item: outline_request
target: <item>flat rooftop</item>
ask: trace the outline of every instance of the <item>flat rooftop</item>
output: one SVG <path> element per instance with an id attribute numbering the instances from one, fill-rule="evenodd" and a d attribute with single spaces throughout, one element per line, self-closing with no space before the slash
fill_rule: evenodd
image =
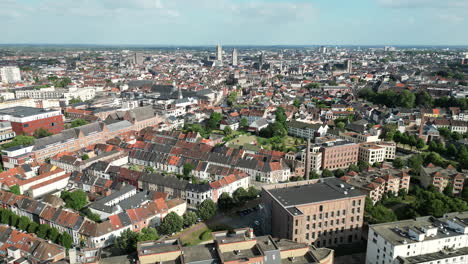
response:
<path id="1" fill-rule="evenodd" d="M 185 247 L 183 248 L 184 256 L 184 262 L 187 263 L 192 263 L 202 261 L 212 260 L 212 263 L 221 263 L 221 262 L 218 256 L 214 243 L 209 243 L 211 244 L 205 244 L 194 246 Z"/>
<path id="2" fill-rule="evenodd" d="M 316 183 L 275 189 L 264 189 L 268 192 L 285 207 L 317 203 L 325 201 L 352 198 L 366 195 L 352 186 L 334 177 L 332 178 L 324 178 Z"/>
<path id="3" fill-rule="evenodd" d="M 8 115 L 16 117 L 24 117 L 38 115 L 44 113 L 54 112 L 57 110 L 50 110 L 39 108 L 29 107 L 19 106 L 15 106 L 17 107 L 13 107 L 4 109 L 0 109 L 0 115 Z"/>
<path id="4" fill-rule="evenodd" d="M 454 250 L 445 250 L 433 253 L 416 256 L 405 258 L 399 257 L 398 260 L 401 264 L 411 264 L 424 263 L 431 262 L 443 259 L 455 258 L 456 257 L 468 255 L 468 248 L 466 247 Z"/>
<path id="5" fill-rule="evenodd" d="M 434 236 L 425 236 L 423 241 L 433 240 L 452 237 L 461 235 L 461 233 L 449 227 L 447 220 L 458 224 L 462 226 L 468 226 L 468 212 L 463 213 L 456 213 L 450 214 L 450 216 L 446 218 L 436 218 L 431 216 L 421 217 L 414 219 L 405 220 L 401 221 L 372 225 L 369 227 L 386 240 L 393 245 L 398 245 L 416 243 L 421 243 L 418 241 L 413 239 L 409 234 L 410 228 L 413 232 L 422 233 L 421 230 L 425 228 L 437 228 L 437 234 Z"/>

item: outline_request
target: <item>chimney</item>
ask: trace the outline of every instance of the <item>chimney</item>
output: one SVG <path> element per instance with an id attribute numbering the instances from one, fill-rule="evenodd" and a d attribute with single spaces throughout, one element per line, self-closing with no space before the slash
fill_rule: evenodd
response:
<path id="1" fill-rule="evenodd" d="M 305 167 L 305 173 L 304 178 L 305 180 L 309 180 L 310 176 L 311 159 L 310 154 L 310 147 L 311 143 L 310 142 L 310 138 L 307 138 L 306 154 Z"/>

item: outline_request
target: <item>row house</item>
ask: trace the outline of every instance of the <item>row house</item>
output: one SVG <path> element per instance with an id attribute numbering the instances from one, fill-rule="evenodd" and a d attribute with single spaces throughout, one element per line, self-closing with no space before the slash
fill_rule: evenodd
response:
<path id="1" fill-rule="evenodd" d="M 11 210 L 15 213 L 21 216 L 25 216 L 39 224 L 46 224 L 59 230 L 59 232 L 67 232 L 73 239 L 73 244 L 78 245 L 84 242 L 88 247 L 99 248 L 105 247 L 113 244 L 115 238 L 119 236 L 124 230 L 141 231 L 142 228 L 150 226 L 154 227 L 160 224 L 163 218 L 170 212 L 174 212 L 182 216 L 186 210 L 186 202 L 181 199 L 166 200 L 167 196 L 165 194 L 153 193 L 152 200 L 140 206 L 134 206 L 114 215 L 110 215 L 107 220 L 100 223 L 94 222 L 69 209 L 62 208 L 58 208 L 43 202 L 34 200 L 25 196 L 17 195 L 4 191 L 0 191 L 0 206 Z"/>

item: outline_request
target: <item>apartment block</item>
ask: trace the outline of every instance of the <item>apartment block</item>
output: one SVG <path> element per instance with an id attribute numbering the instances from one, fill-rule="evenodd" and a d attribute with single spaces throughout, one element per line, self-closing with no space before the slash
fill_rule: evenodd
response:
<path id="1" fill-rule="evenodd" d="M 390 160 L 395 159 L 396 151 L 396 144 L 388 142 L 382 142 L 378 143 L 364 143 L 360 144 L 359 149 L 359 153 L 358 160 L 366 162 L 372 165 L 377 162 L 381 163 L 386 160 Z"/>
<path id="2" fill-rule="evenodd" d="M 450 165 L 445 168 L 440 167 L 436 166 L 431 163 L 426 166 L 427 167 L 422 166 L 421 173 L 421 183 L 424 187 L 428 187 L 430 185 L 434 185 L 441 193 L 447 186 L 451 185 L 453 189 L 453 194 L 460 194 L 464 187 L 464 182 L 468 175 L 462 172 L 458 172 L 454 167 Z"/>
<path id="3" fill-rule="evenodd" d="M 264 186 L 262 190 L 262 200 L 265 207 L 265 214 L 266 230 L 271 232 L 273 236 L 292 240 L 299 243 L 305 243 L 314 245 L 318 247 L 335 246 L 346 244 L 361 240 L 365 198 L 365 194 L 350 185 L 335 178 L 324 178 L 324 179 L 304 181 L 270 185 Z"/>

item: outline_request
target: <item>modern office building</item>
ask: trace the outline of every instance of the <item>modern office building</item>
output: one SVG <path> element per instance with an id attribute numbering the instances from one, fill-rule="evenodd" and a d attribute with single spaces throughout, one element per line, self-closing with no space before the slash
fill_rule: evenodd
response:
<path id="1" fill-rule="evenodd" d="M 395 222 L 371 225 L 369 229 L 367 247 L 366 264 L 384 264 L 388 263 L 409 264 L 425 264 L 468 263 L 468 212 L 456 213 L 448 214 L 441 218 L 437 218 L 429 216 Z"/>
<path id="2" fill-rule="evenodd" d="M 365 199 L 365 194 L 346 183 L 336 178 L 321 178 L 323 179 L 268 185 L 262 188 L 262 200 L 265 207 L 265 218 L 264 229 L 275 237 L 289 239 L 299 243 L 313 244 L 318 247 L 334 246 L 350 243 L 361 240 Z"/>

